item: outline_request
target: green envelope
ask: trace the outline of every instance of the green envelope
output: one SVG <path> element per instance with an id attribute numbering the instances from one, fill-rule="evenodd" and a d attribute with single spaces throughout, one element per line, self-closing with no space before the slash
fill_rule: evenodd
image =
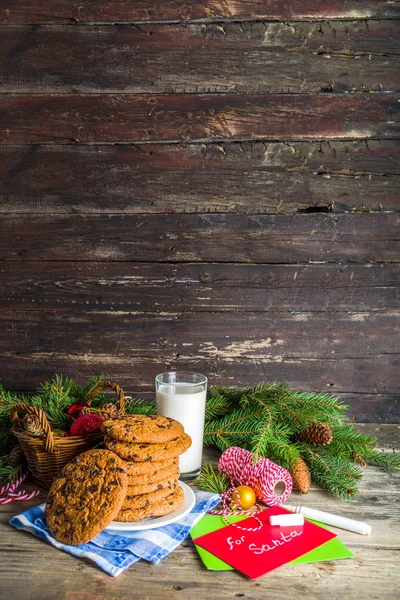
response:
<path id="1" fill-rule="evenodd" d="M 318 562 L 347 558 L 351 558 L 355 555 L 336 537 L 322 545 L 287 564 L 296 564 Z M 213 515 L 206 515 L 192 528 L 190 533 L 192 540 L 222 528 L 226 526 L 221 516 Z M 235 569 L 211 553 L 195 544 L 197 550 L 205 566 L 210 570 L 233 570 Z M 247 518 L 247 515 L 230 515 L 228 519 L 230 523 L 238 522 Z M 308 519 L 312 522 L 321 527 L 326 528 L 322 523 Z"/>

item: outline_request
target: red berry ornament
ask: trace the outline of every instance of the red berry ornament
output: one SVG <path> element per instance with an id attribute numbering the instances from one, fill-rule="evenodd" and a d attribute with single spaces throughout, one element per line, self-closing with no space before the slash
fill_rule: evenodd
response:
<path id="1" fill-rule="evenodd" d="M 83 408 L 87 407 L 89 405 L 85 402 L 77 402 L 70 405 L 67 410 L 67 414 L 73 418 L 75 419 L 81 416 Z"/>
<path id="2" fill-rule="evenodd" d="M 100 426 L 104 419 L 100 416 L 96 414 L 86 414 L 77 418 L 71 426 L 70 431 L 70 436 L 86 436 L 91 433 L 99 430 Z"/>
<path id="3" fill-rule="evenodd" d="M 242 485 L 243 486 L 238 486 L 232 495 L 232 500 L 238 504 L 242 510 L 247 510 L 254 506 L 256 502 L 256 496 L 254 490 L 250 486 Z"/>

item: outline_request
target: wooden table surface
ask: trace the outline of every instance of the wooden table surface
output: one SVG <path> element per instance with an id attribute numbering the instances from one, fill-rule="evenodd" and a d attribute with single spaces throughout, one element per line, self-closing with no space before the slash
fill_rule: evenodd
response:
<path id="1" fill-rule="evenodd" d="M 140 560 L 117 578 L 112 578 L 101 571 L 92 563 L 59 551 L 30 534 L 18 531 L 8 525 L 9 518 L 30 506 L 44 501 L 44 493 L 30 503 L 4 505 L 0 507 L 0 553 L 0 600 L 71 600 L 184 599 L 194 597 L 198 600 L 226 598 L 247 598 L 252 600 L 281 598 L 287 594 L 299 598 L 331 600 L 352 598 L 375 599 L 400 598 L 400 526 L 399 511 L 400 491 L 399 486 L 400 474 L 390 474 L 378 468 L 368 467 L 362 480 L 360 494 L 357 500 L 349 503 L 334 499 L 318 488 L 313 488 L 306 497 L 293 492 L 289 503 L 313 507 L 368 522 L 372 527 L 371 537 L 332 528 L 356 556 L 351 559 L 283 567 L 255 580 L 251 580 L 234 571 L 220 572 L 206 571 L 191 542 L 187 540 L 157 566 Z M 359 427 L 377 436 L 380 448 L 400 448 L 399 425 L 365 425 Z M 216 451 L 206 450 L 206 461 L 214 461 L 219 457 Z"/>

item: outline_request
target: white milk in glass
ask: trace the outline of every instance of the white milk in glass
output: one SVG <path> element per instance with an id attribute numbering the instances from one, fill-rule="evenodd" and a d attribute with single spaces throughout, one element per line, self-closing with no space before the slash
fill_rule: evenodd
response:
<path id="1" fill-rule="evenodd" d="M 206 397 L 206 391 L 203 386 L 189 385 L 184 382 L 175 382 L 172 384 L 161 384 L 156 392 L 157 413 L 164 416 L 176 419 L 184 426 L 185 431 L 192 439 L 192 444 L 190 448 L 179 457 L 179 466 L 182 474 L 189 473 L 193 473 L 200 470 L 202 461 L 203 437 Z"/>

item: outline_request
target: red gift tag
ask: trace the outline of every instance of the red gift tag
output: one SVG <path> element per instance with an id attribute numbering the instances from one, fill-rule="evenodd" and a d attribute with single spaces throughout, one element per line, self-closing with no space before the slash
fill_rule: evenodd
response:
<path id="1" fill-rule="evenodd" d="M 293 560 L 334 538 L 335 534 L 312 523 L 305 521 L 303 526 L 278 527 L 269 525 L 269 516 L 274 515 L 285 514 L 289 512 L 279 507 L 273 507 L 256 515 L 263 523 L 263 527 L 255 532 L 247 532 L 232 525 L 218 530 L 193 540 L 197 544 L 251 578 L 256 578 Z M 250 528 L 257 527 L 258 523 L 252 516 L 240 522 L 240 526 Z"/>

